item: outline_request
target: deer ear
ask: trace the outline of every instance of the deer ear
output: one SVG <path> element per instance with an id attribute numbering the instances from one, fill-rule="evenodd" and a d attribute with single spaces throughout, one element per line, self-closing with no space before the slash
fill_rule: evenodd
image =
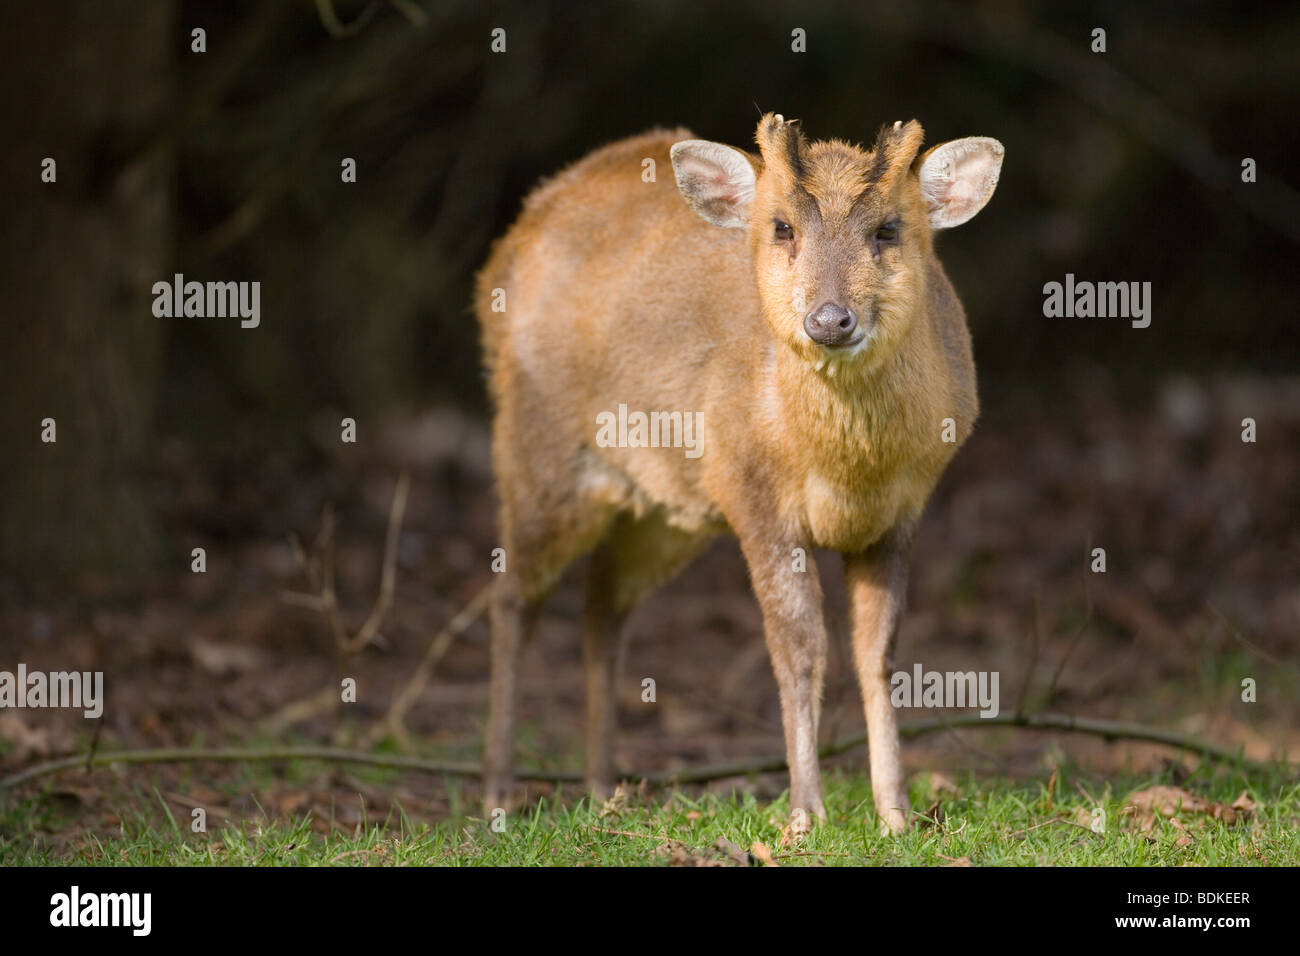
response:
<path id="1" fill-rule="evenodd" d="M 700 140 L 687 140 L 674 143 L 670 153 L 677 184 L 688 205 L 707 222 L 727 228 L 744 228 L 748 225 L 750 207 L 754 196 L 755 170 L 745 153 L 724 144 Z"/>
<path id="2" fill-rule="evenodd" d="M 944 229 L 961 225 L 976 215 L 990 199 L 997 185 L 1005 148 L 997 140 L 986 137 L 969 137 L 941 144 L 931 149 L 921 158 L 919 175 L 922 196 L 927 206 L 930 224 L 933 229 Z"/>

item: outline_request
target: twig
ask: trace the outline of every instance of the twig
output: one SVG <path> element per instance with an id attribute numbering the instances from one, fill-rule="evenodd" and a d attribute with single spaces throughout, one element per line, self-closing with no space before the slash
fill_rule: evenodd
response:
<path id="1" fill-rule="evenodd" d="M 327 503 L 322 512 L 321 527 L 313 547 L 313 556 L 309 559 L 295 535 L 290 534 L 290 544 L 294 558 L 317 594 L 288 591 L 282 592 L 282 601 L 323 614 L 328 621 L 335 651 L 338 680 L 347 677 L 353 656 L 380 638 L 379 629 L 392 608 L 394 601 L 398 543 L 409 490 L 409 473 L 404 469 L 398 477 L 390 509 L 381 568 L 380 587 L 371 611 L 355 635 L 349 637 L 338 602 L 335 586 L 335 518 L 332 506 Z M 323 691 L 302 701 L 289 704 L 270 720 L 293 722 L 315 714 L 327 704 L 332 706 L 338 703 L 337 691 L 330 688 L 328 702 Z M 336 730 L 339 710 L 334 708 Z"/>
<path id="2" fill-rule="evenodd" d="M 900 725 L 900 737 L 911 738 L 951 728 L 980 728 L 1009 727 L 1098 735 L 1109 741 L 1124 739 L 1162 744 L 1195 753 L 1211 759 L 1240 764 L 1253 769 L 1265 769 L 1274 766 L 1273 762 L 1248 759 L 1236 750 L 1207 743 L 1188 735 L 1140 724 L 1063 714 L 1041 713 L 1025 715 L 1006 714 L 984 719 L 975 714 L 940 719 L 931 718 Z M 728 777 L 782 771 L 788 767 L 783 757 L 757 763 L 708 766 L 687 771 L 645 776 L 651 782 L 700 783 Z M 866 733 L 839 741 L 819 750 L 821 758 L 835 756 L 860 747 L 868 742 Z"/>
<path id="3" fill-rule="evenodd" d="M 1046 694 L 1043 699 L 1048 707 L 1052 705 L 1056 687 L 1067 663 L 1081 641 L 1087 630 L 1092 618 L 1092 599 L 1088 581 L 1088 576 L 1086 572 L 1082 579 L 1085 604 L 1084 617 L 1075 635 L 1053 674 L 1048 686 Z"/>
<path id="4" fill-rule="evenodd" d="M 949 724 L 946 728 L 949 736 L 956 744 L 969 754 L 976 756 L 990 763 L 1002 773 L 1006 772 L 1005 761 L 992 754 L 973 746 L 952 728 Z"/>
<path id="5" fill-rule="evenodd" d="M 91 769 L 94 756 L 97 752 L 104 725 L 102 721 L 97 721 L 88 752 L 87 751 L 85 769 L 88 773 Z"/>
<path id="6" fill-rule="evenodd" d="M 1022 716 L 1011 714 L 986 719 L 973 715 L 943 720 L 923 720 L 900 726 L 900 735 L 908 739 L 952 727 L 1010 727 L 1092 734 L 1111 740 L 1125 739 L 1159 743 L 1256 770 L 1267 770 L 1279 764 L 1295 769 L 1293 762 L 1252 760 L 1237 751 L 1203 742 L 1190 736 L 1143 725 L 1070 715 L 1046 713 Z M 306 746 L 263 749 L 230 748 L 209 750 L 179 748 L 95 753 L 89 762 L 93 766 L 199 761 L 242 762 L 313 759 L 410 770 L 429 774 L 464 777 L 482 776 L 479 764 L 443 762 L 396 755 L 381 755 L 330 747 Z M 756 763 L 706 766 L 694 770 L 622 775 L 626 779 L 643 779 L 654 785 L 700 783 L 725 778 L 786 770 L 784 757 Z M 85 754 L 34 765 L 0 780 L 0 790 L 11 788 L 27 780 L 87 765 Z M 584 776 L 580 771 L 544 770 L 516 772 L 517 779 L 528 781 L 580 782 Z M 865 733 L 822 748 L 821 757 L 834 756 L 857 748 L 868 742 Z"/>
<path id="7" fill-rule="evenodd" d="M 1030 687 L 1038 662 L 1040 641 L 1039 634 L 1041 623 L 1041 606 L 1039 595 L 1035 593 L 1033 605 L 1033 621 L 1030 629 L 1031 645 L 1031 652 L 1028 666 L 1024 675 L 1017 700 L 1017 715 L 1023 715 L 1026 711 Z"/>
<path id="8" fill-rule="evenodd" d="M 428 22 L 428 15 L 411 0 L 389 0 L 390 4 L 413 25 L 419 28 L 426 26 Z"/>
<path id="9" fill-rule="evenodd" d="M 290 591 L 282 591 L 281 598 L 285 603 L 301 607 L 319 613 L 324 613 L 325 607 L 319 595 Z"/>
<path id="10" fill-rule="evenodd" d="M 379 0 L 372 0 L 363 10 L 351 24 L 343 24 L 333 6 L 333 0 L 315 0 L 315 4 L 320 21 L 330 35 L 335 38 L 345 38 L 355 35 L 367 25 L 380 6 Z"/>
<path id="11" fill-rule="evenodd" d="M 262 721 L 263 729 L 271 733 L 277 733 L 286 728 L 332 709 L 339 700 L 339 691 L 336 687 L 326 686 L 315 694 L 289 703 Z"/>
<path id="12" fill-rule="evenodd" d="M 454 639 L 482 615 L 488 604 L 491 588 L 490 584 L 483 587 L 468 604 L 457 613 L 452 619 L 433 639 L 412 677 L 391 705 L 381 729 L 371 734 L 368 741 L 385 731 L 391 732 L 401 740 L 406 736 L 404 722 L 405 714 L 424 691 L 433 670 L 449 649 Z"/>
<path id="13" fill-rule="evenodd" d="M 409 473 L 404 469 L 399 476 L 390 510 L 381 575 L 380 590 L 370 614 L 351 641 L 344 639 L 343 646 L 347 654 L 355 653 L 371 643 L 392 606 L 394 594 L 398 540 L 409 490 Z"/>
<path id="14" fill-rule="evenodd" d="M 1288 666 L 1295 666 L 1288 662 L 1284 661 L 1250 641 L 1241 632 L 1213 602 L 1207 600 L 1206 605 L 1218 618 L 1230 635 L 1255 654 L 1273 665 Z"/>

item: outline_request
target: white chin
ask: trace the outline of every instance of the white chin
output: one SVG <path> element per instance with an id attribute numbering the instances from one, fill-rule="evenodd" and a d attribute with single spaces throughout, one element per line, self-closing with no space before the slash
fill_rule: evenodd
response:
<path id="1" fill-rule="evenodd" d="M 829 375 L 834 376 L 840 367 L 852 362 L 871 347 L 875 339 L 875 332 L 874 328 L 863 334 L 860 340 L 851 345 L 834 347 L 818 346 L 815 351 L 813 359 L 814 368 L 818 371 L 824 371 Z"/>

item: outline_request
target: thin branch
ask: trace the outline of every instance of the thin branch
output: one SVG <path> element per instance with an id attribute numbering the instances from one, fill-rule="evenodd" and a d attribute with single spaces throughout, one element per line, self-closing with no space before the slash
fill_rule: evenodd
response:
<path id="1" fill-rule="evenodd" d="M 228 748 L 209 750 L 179 748 L 132 750 L 73 756 L 36 765 L 0 779 L 0 791 L 45 775 L 90 765 L 133 764 L 212 761 L 223 762 L 255 762 L 314 759 L 408 770 L 435 775 L 481 777 L 479 764 L 446 762 L 394 755 L 381 755 L 322 746 L 303 746 L 266 749 Z M 900 726 L 900 737 L 911 738 L 953 727 L 979 728 L 1008 727 L 1090 734 L 1112 741 L 1122 739 L 1158 743 L 1257 770 L 1266 770 L 1278 765 L 1300 768 L 1297 764 L 1280 760 L 1270 762 L 1248 759 L 1238 751 L 1200 741 L 1194 737 L 1141 724 L 1049 713 L 1028 715 L 1007 714 L 991 718 L 970 715 L 947 719 L 927 719 Z M 765 761 L 700 767 L 694 770 L 622 775 L 625 779 L 642 779 L 654 785 L 701 783 L 729 777 L 782 771 L 788 768 L 784 757 Z M 546 770 L 519 770 L 515 776 L 521 781 L 582 781 L 582 771 Z M 820 753 L 823 758 L 838 755 L 868 743 L 865 733 L 824 747 Z"/>
<path id="2" fill-rule="evenodd" d="M 1284 661 L 1247 639 L 1241 632 L 1212 601 L 1206 600 L 1205 605 L 1221 622 L 1229 634 L 1249 650 L 1269 663 L 1278 666 L 1295 667 L 1290 662 Z"/>
<path id="3" fill-rule="evenodd" d="M 286 590 L 281 593 L 281 598 L 284 603 L 304 608 L 319 613 L 324 613 L 325 607 L 320 596 L 315 594 L 307 594 Z"/>
<path id="4" fill-rule="evenodd" d="M 380 6 L 379 0 L 372 0 L 363 10 L 351 24 L 343 24 L 333 6 L 333 0 L 315 0 L 315 4 L 320 21 L 330 35 L 335 38 L 346 38 L 354 35 L 361 31 L 370 21 Z"/>
<path id="5" fill-rule="evenodd" d="M 466 606 L 460 610 L 433 639 L 412 677 L 391 705 L 380 732 L 389 731 L 400 740 L 406 740 L 404 721 L 406 713 L 424 691 L 434 668 L 447 652 L 455 638 L 480 617 L 487 607 L 492 588 L 490 584 L 484 586 Z"/>
<path id="6" fill-rule="evenodd" d="M 331 686 L 325 686 L 315 694 L 289 703 L 262 721 L 262 728 L 266 733 L 276 734 L 296 724 L 313 718 L 320 714 L 331 712 L 340 699 L 339 689 Z"/>
<path id="7" fill-rule="evenodd" d="M 346 678 L 352 658 L 369 645 L 380 640 L 379 629 L 394 605 L 398 543 L 409 491 L 409 473 L 404 469 L 398 476 L 389 514 L 378 594 L 368 616 L 354 636 L 349 637 L 338 602 L 335 581 L 336 524 L 332 505 L 328 503 L 323 508 L 320 530 L 313 545 L 310 558 L 304 551 L 296 536 L 290 535 L 290 546 L 296 562 L 316 594 L 293 591 L 282 591 L 283 602 L 321 613 L 328 622 L 335 652 L 338 680 Z M 328 688 L 304 700 L 289 704 L 270 719 L 272 727 L 308 718 L 327 708 L 333 708 L 337 734 L 338 728 L 337 689 Z"/>
<path id="8" fill-rule="evenodd" d="M 426 26 L 429 20 L 427 13 L 411 0 L 389 0 L 390 4 L 412 24 L 418 28 L 422 28 Z"/>
<path id="9" fill-rule="evenodd" d="M 1057 685 L 1067 663 L 1080 643 L 1091 622 L 1093 612 L 1091 591 L 1089 585 L 1087 572 L 1082 577 L 1085 605 L 1083 618 L 1075 635 L 1053 674 L 1044 699 L 1046 706 L 1051 706 L 1053 701 Z"/>
<path id="10" fill-rule="evenodd" d="M 409 473 L 404 469 L 399 476 L 390 510 L 381 575 L 380 590 L 370 614 L 350 642 L 345 637 L 343 647 L 346 654 L 356 653 L 373 641 L 392 606 L 394 597 L 398 541 L 409 490 Z"/>
<path id="11" fill-rule="evenodd" d="M 1031 645 L 1031 652 L 1029 662 L 1022 681 L 1017 701 L 1017 715 L 1023 715 L 1026 711 L 1030 686 L 1038 664 L 1040 641 L 1041 615 L 1041 604 L 1039 595 L 1036 591 L 1033 601 L 1033 619 L 1030 631 Z"/>

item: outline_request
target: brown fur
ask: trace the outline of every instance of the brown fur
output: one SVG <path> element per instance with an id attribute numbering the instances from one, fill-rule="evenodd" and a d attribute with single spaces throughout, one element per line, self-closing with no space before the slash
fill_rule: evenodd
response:
<path id="1" fill-rule="evenodd" d="M 963 310 L 934 252 L 917 178 L 922 131 L 916 122 L 883 130 L 870 153 L 837 140 L 807 144 L 797 126 L 768 114 L 758 127 L 759 156 L 747 157 L 758 174 L 749 229 L 722 229 L 697 217 L 674 184 L 669 148 L 690 133 L 658 130 L 602 148 L 538 187 L 479 275 L 476 300 L 495 407 L 493 450 L 507 569 L 498 582 L 492 610 L 492 704 L 484 768 L 487 808 L 506 802 L 511 789 L 516 658 L 530 619 L 565 566 L 594 550 L 584 627 L 588 682 L 588 779 L 598 793 L 613 783 L 613 709 L 617 632 L 637 600 L 680 568 L 710 536 L 729 531 L 738 536 L 758 599 L 780 692 L 792 778 L 791 807 L 824 816 L 815 746 L 826 642 L 813 547 L 844 552 L 853 607 L 853 643 L 866 701 L 874 791 L 883 824 L 894 831 L 904 826 L 907 808 L 887 683 L 888 658 L 904 596 L 908 542 L 930 491 L 978 416 L 973 363 Z M 692 460 L 678 448 L 597 447 L 596 415 L 624 403 L 633 410 L 702 411 L 703 455 Z M 831 358 L 802 331 L 802 311 L 786 305 L 801 287 L 808 309 L 822 301 L 847 301 L 874 322 L 875 341 L 851 358 Z M 873 252 L 867 237 L 892 216 L 903 221 L 900 244 Z M 773 218 L 796 224 L 796 240 L 783 246 L 770 241 Z M 658 182 L 641 181 L 644 157 L 656 160 Z M 940 440 L 944 418 L 956 420 L 956 443 Z M 491 312 L 494 288 L 506 290 L 506 312 Z M 808 553 L 807 573 L 792 571 L 796 547 Z"/>

